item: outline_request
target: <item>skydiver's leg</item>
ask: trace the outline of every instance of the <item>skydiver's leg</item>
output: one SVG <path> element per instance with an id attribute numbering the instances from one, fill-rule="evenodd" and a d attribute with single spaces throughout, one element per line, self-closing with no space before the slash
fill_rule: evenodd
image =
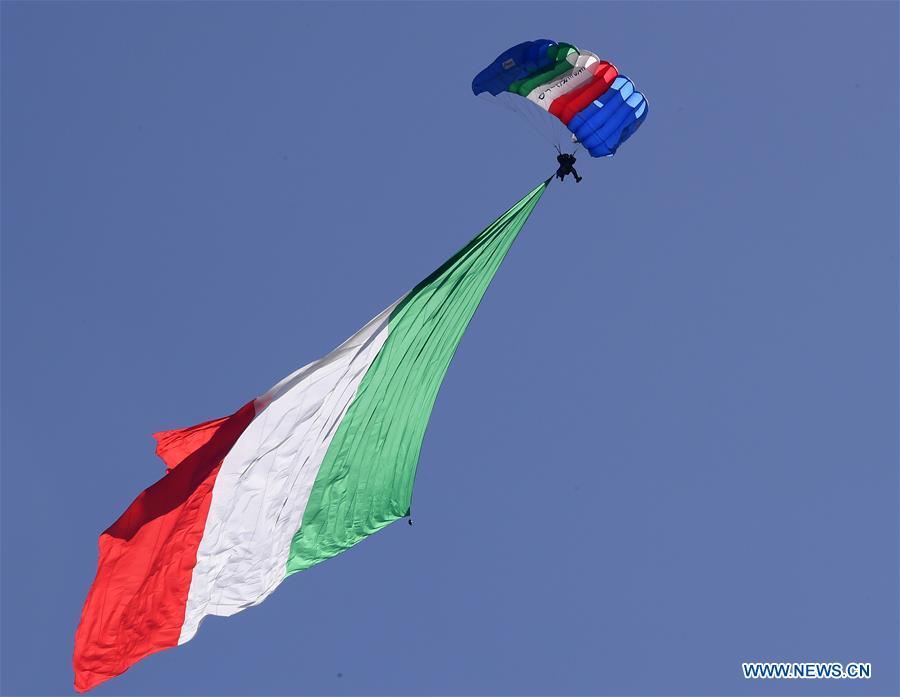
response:
<path id="1" fill-rule="evenodd" d="M 580 182 L 582 179 L 582 177 L 578 175 L 577 170 L 573 167 L 572 166 L 571 170 L 575 178 L 575 182 Z"/>

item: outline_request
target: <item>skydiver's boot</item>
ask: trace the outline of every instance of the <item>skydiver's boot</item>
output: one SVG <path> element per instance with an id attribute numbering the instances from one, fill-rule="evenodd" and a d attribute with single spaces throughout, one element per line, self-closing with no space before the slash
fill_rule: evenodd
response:
<path id="1" fill-rule="evenodd" d="M 575 179 L 576 183 L 580 183 L 580 182 L 582 179 L 582 177 L 576 174 L 575 177 Z"/>

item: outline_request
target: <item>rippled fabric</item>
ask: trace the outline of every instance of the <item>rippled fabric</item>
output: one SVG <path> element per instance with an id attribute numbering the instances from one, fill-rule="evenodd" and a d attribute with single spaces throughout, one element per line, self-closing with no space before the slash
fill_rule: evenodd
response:
<path id="1" fill-rule="evenodd" d="M 292 540 L 287 572 L 302 570 L 340 552 L 409 512 L 412 489 L 421 446 L 437 393 L 460 340 L 495 273 L 547 185 L 545 181 L 514 206 L 408 294 L 391 313 L 387 340 L 363 381 L 327 452 L 305 511 L 301 527 Z"/>
<path id="2" fill-rule="evenodd" d="M 545 181 L 490 225 L 445 264 L 328 355 L 301 368 L 231 416 L 194 427 L 157 433 L 158 453 L 167 466 L 167 475 L 137 497 L 123 515 L 101 537 L 97 576 L 85 602 L 73 656 L 76 689 L 83 692 L 124 671 L 144 656 L 192 639 L 205 615 L 230 615 L 262 601 L 289 575 L 341 552 L 408 512 L 423 435 L 441 382 L 464 331 L 503 258 L 547 186 Z M 291 327 L 274 327 L 268 336 L 290 336 Z"/>
<path id="3" fill-rule="evenodd" d="M 123 672 L 146 655 L 177 645 L 184 621 L 185 603 L 218 472 L 223 460 L 255 415 L 255 407 L 253 401 L 231 416 L 190 428 L 156 434 L 159 452 L 170 470 L 164 477 L 139 495 L 118 520 L 100 535 L 98 570 L 85 602 L 76 635 L 73 659 L 76 691 L 83 692 Z"/>
<path id="4" fill-rule="evenodd" d="M 197 558 L 178 643 L 184 643 L 194 636 L 203 617 L 209 615 L 228 616 L 263 601 L 284 579 L 291 538 L 298 530 L 322 461 L 359 385 L 387 339 L 392 305 L 330 354 L 296 371 L 256 401 L 258 414 L 225 458 L 216 480 L 209 514 Z"/>

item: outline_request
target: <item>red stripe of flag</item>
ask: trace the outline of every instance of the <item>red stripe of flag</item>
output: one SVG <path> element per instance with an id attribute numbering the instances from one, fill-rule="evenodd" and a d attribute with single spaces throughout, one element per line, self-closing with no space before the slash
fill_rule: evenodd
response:
<path id="1" fill-rule="evenodd" d="M 167 465 L 167 475 L 139 495 L 117 521 L 100 535 L 98 571 L 85 603 L 76 636 L 73 659 L 76 691 L 83 692 L 123 672 L 146 655 L 178 645 L 192 574 L 210 506 L 214 482 L 224 457 L 255 416 L 254 402 L 250 402 L 233 415 L 186 429 L 157 433 L 157 452 Z"/>

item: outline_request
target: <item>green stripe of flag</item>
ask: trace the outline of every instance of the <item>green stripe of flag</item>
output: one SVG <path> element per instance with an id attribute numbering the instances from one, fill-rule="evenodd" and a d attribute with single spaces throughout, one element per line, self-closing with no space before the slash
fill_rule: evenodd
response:
<path id="1" fill-rule="evenodd" d="M 287 566 L 288 575 L 336 555 L 409 512 L 416 469 L 422 441 L 438 390 L 461 338 L 494 275 L 546 187 L 544 181 L 415 288 L 394 308 L 389 321 L 388 338 L 363 380 L 331 442 L 316 479 L 299 530 L 292 539 Z"/>

